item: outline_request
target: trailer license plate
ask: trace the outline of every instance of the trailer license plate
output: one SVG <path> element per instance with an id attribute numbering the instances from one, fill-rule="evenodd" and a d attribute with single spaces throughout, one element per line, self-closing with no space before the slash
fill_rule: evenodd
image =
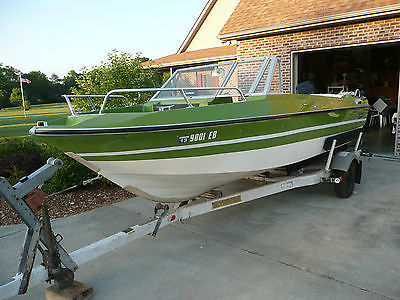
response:
<path id="1" fill-rule="evenodd" d="M 214 201 L 212 204 L 212 209 L 216 209 L 222 207 L 234 204 L 242 201 L 241 196 L 242 195 L 238 195 L 233 197 L 221 200 Z"/>

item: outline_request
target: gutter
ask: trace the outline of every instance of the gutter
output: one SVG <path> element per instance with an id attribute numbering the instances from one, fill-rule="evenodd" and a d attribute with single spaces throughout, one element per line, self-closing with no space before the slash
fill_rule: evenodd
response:
<path id="1" fill-rule="evenodd" d="M 236 40 L 257 37 L 267 35 L 279 34 L 302 30 L 313 29 L 317 27 L 335 25 L 348 22 L 361 21 L 373 18 L 387 17 L 400 15 L 400 3 L 388 6 L 345 13 L 311 19 L 272 26 L 250 29 L 217 35 L 223 41 Z"/>
<path id="2" fill-rule="evenodd" d="M 224 60 L 234 60 L 238 59 L 236 54 L 233 55 L 229 55 L 213 57 L 209 57 L 196 59 L 180 61 L 175 61 L 171 62 L 163 63 L 148 65 L 143 66 L 144 69 L 154 68 L 169 67 L 183 66 L 186 65 L 197 64 L 216 61 L 216 60 L 220 61 Z"/>

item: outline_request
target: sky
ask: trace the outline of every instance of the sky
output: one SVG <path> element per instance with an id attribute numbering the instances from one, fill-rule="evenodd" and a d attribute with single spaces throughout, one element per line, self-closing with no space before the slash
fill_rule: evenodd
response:
<path id="1" fill-rule="evenodd" d="M 207 2 L 206 0 L 78 0 L 0 0 L 0 63 L 7 66 L 11 66 L 25 73 L 32 71 L 40 71 L 49 76 L 54 73 L 62 78 L 71 70 L 79 71 L 82 67 L 91 68 L 106 60 L 108 53 L 114 49 L 134 54 L 140 51 L 143 56 L 153 59 L 176 53 L 178 49 Z"/>

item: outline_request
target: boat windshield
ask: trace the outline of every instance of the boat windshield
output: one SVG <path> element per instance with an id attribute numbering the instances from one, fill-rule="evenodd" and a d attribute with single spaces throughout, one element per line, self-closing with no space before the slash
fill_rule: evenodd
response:
<path id="1" fill-rule="evenodd" d="M 270 91 L 277 63 L 279 68 L 279 60 L 275 57 L 260 58 L 241 60 L 188 68 L 180 69 L 175 72 L 161 88 L 187 88 L 186 93 L 191 99 L 202 98 L 210 98 L 228 96 L 239 96 L 236 90 L 230 89 L 221 89 L 224 87 L 237 87 L 246 95 L 266 94 Z M 182 99 L 182 94 L 178 91 L 158 91 L 151 100 L 163 100 Z M 215 89 L 199 90 L 190 91 L 190 87 L 197 88 L 211 88 L 215 87 Z M 278 82 L 277 86 L 280 86 Z"/>

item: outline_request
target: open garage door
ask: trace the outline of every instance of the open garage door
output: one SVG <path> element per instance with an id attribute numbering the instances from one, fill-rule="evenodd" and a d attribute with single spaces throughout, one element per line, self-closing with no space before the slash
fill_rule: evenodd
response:
<path id="1" fill-rule="evenodd" d="M 362 46 L 297 52 L 293 56 L 293 64 L 292 89 L 294 93 L 310 94 L 315 93 L 336 93 L 359 90 L 368 100 L 371 106 L 371 110 L 367 123 L 367 131 L 365 139 L 371 152 L 386 155 L 393 156 L 393 153 L 399 155 L 400 149 L 400 138 L 399 127 L 392 123 L 392 118 L 399 110 L 399 84 L 400 62 L 400 43 L 366 45 Z"/>

